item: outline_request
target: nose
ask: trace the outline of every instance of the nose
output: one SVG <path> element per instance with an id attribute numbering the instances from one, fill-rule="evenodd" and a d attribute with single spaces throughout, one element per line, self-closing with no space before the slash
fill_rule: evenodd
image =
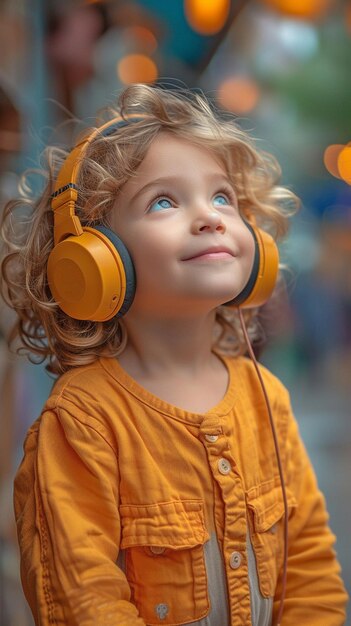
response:
<path id="1" fill-rule="evenodd" d="M 220 232 L 224 233 L 226 229 L 225 225 L 222 218 L 221 214 L 212 207 L 202 211 L 200 215 L 199 212 L 194 219 L 192 225 L 192 232 L 195 234 L 199 234 L 203 232 Z"/>

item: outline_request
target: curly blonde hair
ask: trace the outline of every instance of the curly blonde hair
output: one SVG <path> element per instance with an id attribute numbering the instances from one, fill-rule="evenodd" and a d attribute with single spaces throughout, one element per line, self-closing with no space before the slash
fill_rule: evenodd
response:
<path id="1" fill-rule="evenodd" d="M 203 95 L 186 90 L 166 90 L 159 87 L 137 84 L 126 88 L 121 94 L 116 108 L 104 109 L 104 119 L 98 120 L 98 126 L 112 118 L 138 113 L 145 117 L 140 121 L 128 124 L 109 136 L 97 135 L 87 149 L 79 171 L 76 210 L 83 226 L 98 224 L 109 225 L 109 217 L 119 191 L 143 160 L 151 143 L 160 132 L 165 131 L 210 149 L 221 160 L 236 191 L 240 211 L 243 217 L 254 216 L 258 225 L 268 231 L 277 239 L 286 234 L 289 212 L 297 200 L 292 192 L 277 185 L 280 175 L 280 168 L 273 156 L 259 150 L 247 133 L 240 129 L 229 114 L 215 110 Z M 104 322 L 81 321 L 68 317 L 53 300 L 47 281 L 47 261 L 53 246 L 53 213 L 51 199 L 57 174 L 69 152 L 57 147 L 47 147 L 43 154 L 45 167 L 41 172 L 47 182 L 39 198 L 34 198 L 28 181 L 30 172 L 24 173 L 20 187 L 20 197 L 7 203 L 2 220 L 2 231 L 4 246 L 1 267 L 1 289 L 4 299 L 17 315 L 9 340 L 20 339 L 21 345 L 31 360 L 47 361 L 47 370 L 55 374 L 60 374 L 73 367 L 90 363 L 102 356 L 116 357 L 123 349 L 125 337 L 122 321 L 116 317 Z M 217 330 L 214 342 L 219 352 L 237 354 L 244 352 L 244 342 L 235 311 L 222 305 L 216 312 Z M 246 313 L 252 335 L 255 329 L 255 312 Z"/>

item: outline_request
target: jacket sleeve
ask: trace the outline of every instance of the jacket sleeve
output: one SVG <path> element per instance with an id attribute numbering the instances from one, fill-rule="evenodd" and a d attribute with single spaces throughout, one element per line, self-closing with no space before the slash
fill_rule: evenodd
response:
<path id="1" fill-rule="evenodd" d="M 288 568 L 286 596 L 281 626 L 341 626 L 346 622 L 345 607 L 348 598 L 340 576 L 340 568 L 334 549 L 335 538 L 328 525 L 328 516 L 324 498 L 318 487 L 314 471 L 298 431 L 298 427 L 290 408 L 289 398 L 287 398 L 284 418 L 286 428 L 282 451 L 285 447 L 285 458 L 283 462 L 287 487 L 296 499 L 296 504 L 289 519 Z M 274 613 L 277 614 L 281 590 L 281 581 L 278 582 L 274 605 Z M 288 396 L 285 389 L 280 392 L 280 398 Z"/>
<path id="2" fill-rule="evenodd" d="M 116 565 L 119 549 L 121 529 L 117 503 L 119 479 L 116 453 L 102 425 L 95 420 L 66 408 L 45 412 L 29 432 L 25 445 L 25 454 L 15 480 L 14 500 L 21 557 L 21 575 L 23 588 L 37 625 L 93 626 L 100 625 L 145 626 L 130 599 L 130 589 L 124 574 Z"/>

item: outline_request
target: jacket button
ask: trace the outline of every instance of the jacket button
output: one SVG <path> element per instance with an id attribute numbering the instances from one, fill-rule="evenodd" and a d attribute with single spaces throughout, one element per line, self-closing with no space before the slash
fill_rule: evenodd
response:
<path id="1" fill-rule="evenodd" d="M 155 612 L 157 616 L 160 620 L 164 620 L 167 616 L 169 612 L 169 608 L 167 604 L 163 603 L 161 603 L 155 606 Z"/>
<path id="2" fill-rule="evenodd" d="M 229 563 L 231 568 L 234 569 L 238 569 L 240 566 L 242 562 L 242 557 L 240 553 L 241 552 L 234 551 L 230 556 Z"/>
<path id="3" fill-rule="evenodd" d="M 161 546 L 150 546 L 150 550 L 153 554 L 158 555 L 163 554 L 165 552 L 165 548 Z"/>
<path id="4" fill-rule="evenodd" d="M 218 435 L 214 435 L 206 434 L 205 437 L 206 441 L 212 443 L 216 442 L 218 439 Z"/>
<path id="5" fill-rule="evenodd" d="M 228 474 L 231 470 L 231 466 L 228 460 L 224 458 L 221 458 L 218 462 L 218 469 L 220 473 L 224 475 Z"/>

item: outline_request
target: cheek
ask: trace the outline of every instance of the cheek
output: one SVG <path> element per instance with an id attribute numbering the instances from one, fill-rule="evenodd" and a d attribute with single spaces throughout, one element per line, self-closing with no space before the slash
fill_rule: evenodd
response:
<path id="1" fill-rule="evenodd" d="M 170 246 L 163 241 L 161 237 L 150 237 L 146 235 L 139 238 L 131 238 L 128 248 L 132 257 L 137 272 L 140 276 L 143 274 L 152 271 L 162 272 L 162 268 L 168 263 L 170 262 L 171 251 Z"/>

